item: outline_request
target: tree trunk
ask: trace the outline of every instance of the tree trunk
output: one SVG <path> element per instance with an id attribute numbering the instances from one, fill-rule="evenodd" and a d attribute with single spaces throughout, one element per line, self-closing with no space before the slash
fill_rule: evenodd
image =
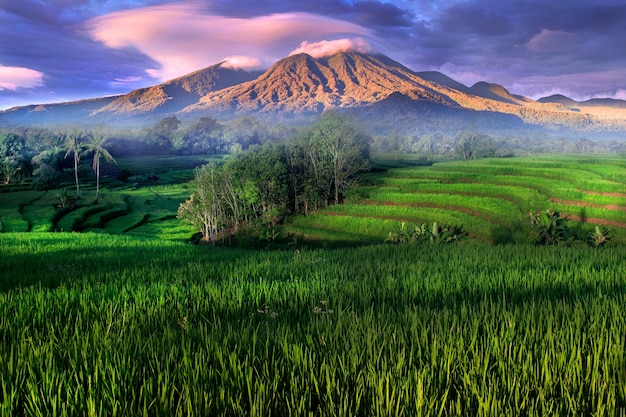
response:
<path id="1" fill-rule="evenodd" d="M 95 199 L 96 203 L 98 202 L 99 194 L 99 184 L 100 170 L 99 157 L 96 161 L 96 174 L 97 178 L 96 195 Z"/>
<path id="2" fill-rule="evenodd" d="M 74 160 L 75 178 L 77 190 L 77 198 L 80 198 L 80 192 L 78 176 L 78 156 L 76 152 L 74 152 Z"/>

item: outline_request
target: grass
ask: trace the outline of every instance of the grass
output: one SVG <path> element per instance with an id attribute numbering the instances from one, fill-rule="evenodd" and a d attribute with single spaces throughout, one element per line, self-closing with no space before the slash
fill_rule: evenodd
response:
<path id="1" fill-rule="evenodd" d="M 83 179 L 81 200 L 76 200 L 76 209 L 63 211 L 58 208 L 59 202 L 55 195 L 59 190 L 47 191 L 19 190 L 0 194 L 0 230 L 4 232 L 89 231 L 119 234 L 128 233 L 145 236 L 154 236 L 183 241 L 188 239 L 194 232 L 173 219 L 179 206 L 190 194 L 189 181 L 194 177 L 194 168 L 209 159 L 197 157 L 172 157 L 154 158 L 142 157 L 136 158 L 120 159 L 118 167 L 107 166 L 105 171 L 111 171 L 103 178 L 99 201 L 95 203 L 95 189 L 90 182 Z M 114 173 L 123 168 L 130 170 L 134 175 L 127 184 L 114 180 Z M 158 175 L 158 180 L 154 181 L 147 180 L 150 174 Z M 68 186 L 68 190 L 74 194 L 74 187 Z"/>
<path id="2" fill-rule="evenodd" d="M 355 228 L 355 218 L 369 219 L 369 230 L 379 230 L 378 235 L 369 234 L 367 239 L 382 242 L 391 230 L 371 224 L 374 218 L 383 223 L 388 221 L 435 222 L 463 226 L 470 235 L 484 241 L 499 242 L 503 232 L 517 236 L 522 241 L 527 241 L 528 213 L 555 209 L 589 229 L 597 225 L 608 226 L 615 242 L 620 245 L 626 244 L 626 183 L 625 179 L 626 158 L 615 156 L 565 156 L 473 160 L 435 163 L 429 166 L 408 166 L 413 160 L 402 166 L 401 160 L 383 158 L 380 166 L 390 168 L 385 172 L 368 173 L 361 178 L 361 185 L 351 193 L 346 204 L 339 207 L 330 207 L 314 214 L 311 220 L 296 219 L 289 231 L 316 238 L 316 230 L 323 234 L 330 230 L 358 241 L 360 237 Z M 336 220 L 338 213 L 344 216 L 343 227 Z"/>
<path id="3" fill-rule="evenodd" d="M 626 300 L 626 271 L 621 247 L 603 249 L 518 246 L 453 245 L 449 246 L 373 246 L 328 250 L 252 251 L 196 246 L 162 240 L 97 234 L 55 234 L 16 233 L 0 235 L 2 278 L 0 284 L 0 405 L 3 415 L 373 415 L 615 415 L 626 406 L 626 365 L 623 335 L 626 329 L 622 308 Z"/>
<path id="4" fill-rule="evenodd" d="M 372 165 L 379 171 L 363 175 L 360 187 L 350 194 L 347 205 L 327 209 L 314 214 L 311 219 L 296 219 L 284 229 L 286 234 L 308 238 L 313 241 L 356 242 L 364 237 L 369 242 L 382 242 L 398 223 L 403 221 L 451 223 L 464 226 L 471 236 L 486 241 L 498 241 L 498 237 L 505 228 L 520 236 L 520 225 L 531 211 L 556 209 L 573 219 L 586 221 L 590 226 L 600 224 L 611 228 L 614 242 L 626 244 L 626 184 L 623 172 L 626 162 L 620 156 L 559 156 L 443 162 L 430 164 L 416 156 L 380 154 Z M 0 225 L 5 232 L 44 231 L 89 231 L 150 237 L 155 236 L 182 241 L 188 240 L 194 231 L 174 219 L 178 207 L 190 194 L 189 181 L 193 176 L 193 169 L 207 158 L 164 157 L 121 159 L 116 169 L 127 169 L 134 174 L 126 185 L 113 180 L 113 170 L 103 182 L 105 186 L 99 204 L 92 204 L 96 192 L 88 183 L 83 186 L 83 197 L 76 210 L 64 213 L 55 208 L 58 202 L 54 197 L 55 192 L 17 191 L 1 194 L 0 205 Z M 359 216 L 368 225 L 366 234 L 352 231 Z M 148 181 L 150 174 L 158 175 L 158 181 Z"/>
<path id="5" fill-rule="evenodd" d="M 379 172 L 366 174 L 348 203 L 295 219 L 281 232 L 290 242 L 282 250 L 260 251 L 186 244 L 193 230 L 174 217 L 178 204 L 187 198 L 195 160 L 172 159 L 120 161 L 136 175 L 128 185 L 108 179 L 97 204 L 93 187 L 86 185 L 76 210 L 61 212 L 53 191 L 39 192 L 18 188 L 0 195 L 1 230 L 0 242 L 0 415 L 22 416 L 125 415 L 226 415 L 230 416 L 303 415 L 309 416 L 616 415 L 626 410 L 626 322 L 622 311 L 626 301 L 626 266 L 622 244 L 626 242 L 626 228 L 613 227 L 614 245 L 604 248 L 516 245 L 488 246 L 495 233 L 513 230 L 522 236 L 526 211 L 556 208 L 567 214 L 584 214 L 590 221 L 621 221 L 624 211 L 601 206 L 624 207 L 624 158 L 611 156 L 496 159 L 422 165 L 423 161 L 393 155 L 378 163 Z M 473 238 L 451 245 L 379 245 L 405 221 L 462 224 Z M 84 233 L 35 233 L 63 228 Z M 145 181 L 151 173 L 159 176 L 157 183 Z"/>

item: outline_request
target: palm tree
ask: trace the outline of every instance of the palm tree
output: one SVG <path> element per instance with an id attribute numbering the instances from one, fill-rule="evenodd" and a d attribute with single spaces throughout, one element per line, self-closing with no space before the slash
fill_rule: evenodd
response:
<path id="1" fill-rule="evenodd" d="M 104 157 L 105 161 L 116 164 L 116 161 L 105 147 L 108 138 L 100 131 L 97 131 L 88 136 L 87 151 L 94 152 L 92 167 L 96 175 L 97 182 L 96 187 L 96 195 L 95 199 L 96 203 L 98 200 L 100 184 L 99 177 L 100 179 L 100 157 Z"/>
<path id="2" fill-rule="evenodd" d="M 78 167 L 80 160 L 80 156 L 84 149 L 84 145 L 83 140 L 84 134 L 80 132 L 76 129 L 72 129 L 72 130 L 68 132 L 63 134 L 65 138 L 64 145 L 67 150 L 65 157 L 66 158 L 71 154 L 73 154 L 74 164 L 75 178 L 77 190 L 77 194 L 76 198 L 80 198 L 80 192 L 78 174 Z"/>

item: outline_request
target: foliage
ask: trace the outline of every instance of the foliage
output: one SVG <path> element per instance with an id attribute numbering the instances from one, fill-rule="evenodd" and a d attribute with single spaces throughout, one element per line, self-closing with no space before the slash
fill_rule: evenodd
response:
<path id="1" fill-rule="evenodd" d="M 21 168 L 20 164 L 13 160 L 8 157 L 5 157 L 0 160 L 0 172 L 4 177 L 4 183 L 9 184 L 13 182 L 18 179 L 19 179 Z"/>
<path id="2" fill-rule="evenodd" d="M 320 205 L 337 204 L 353 183 L 355 175 L 367 166 L 367 144 L 349 122 L 336 115 L 326 115 L 318 124 L 302 133 L 298 140 L 287 145 L 279 144 L 266 144 L 262 146 L 253 146 L 249 149 L 230 156 L 222 166 L 212 166 L 209 170 L 219 185 L 203 181 L 207 173 L 201 170 L 193 185 L 195 192 L 180 208 L 179 217 L 187 220 L 195 227 L 202 225 L 204 239 L 215 242 L 221 232 L 235 233 L 242 224 L 257 223 L 263 226 L 272 226 L 282 222 L 288 214 L 299 214 L 301 209 L 307 215 L 310 205 L 317 209 Z M 220 219 L 213 228 L 214 233 L 206 233 L 209 219 Z M 198 193 L 200 187 L 209 187 L 202 192 L 211 197 L 208 205 Z M 207 216 L 207 210 L 213 214 Z"/>
<path id="3" fill-rule="evenodd" d="M 64 209 L 71 208 L 73 207 L 75 203 L 75 199 L 73 193 L 70 192 L 67 188 L 63 188 L 57 193 L 55 193 L 55 197 L 59 200 L 59 207 Z"/>
<path id="4" fill-rule="evenodd" d="M 402 222 L 398 232 L 389 232 L 388 236 L 385 242 L 402 244 L 413 243 L 423 243 L 428 242 L 434 244 L 446 244 L 458 241 L 467 235 L 463 230 L 461 226 L 455 226 L 439 225 L 436 221 L 430 225 L 426 223 L 415 224 Z"/>
<path id="5" fill-rule="evenodd" d="M 19 179 L 21 175 L 27 169 L 26 162 L 28 159 L 24 138 L 21 136 L 14 133 L 10 133 L 0 136 L 0 173 L 4 178 L 4 183 L 9 184 Z"/>
<path id="6" fill-rule="evenodd" d="M 547 211 L 536 213 L 530 213 L 529 215 L 533 231 L 532 239 L 536 244 L 547 245 L 555 245 L 567 241 L 570 237 L 569 228 L 566 223 L 566 219 L 557 211 L 553 210 L 545 210 Z"/>
<path id="7" fill-rule="evenodd" d="M 180 205 L 177 217 L 185 220 L 201 232 L 204 240 L 215 244 L 219 234 L 227 223 L 228 219 L 225 213 L 225 205 L 222 198 L 222 190 L 224 190 L 224 176 L 215 163 L 210 163 L 197 171 L 194 183 L 194 190 L 189 199 Z"/>
<path id="8" fill-rule="evenodd" d="M 106 162 L 116 164 L 116 161 L 106 148 L 108 139 L 102 131 L 101 129 L 86 135 L 85 152 L 93 152 L 93 159 L 92 168 L 96 176 L 96 192 L 95 201 L 98 201 L 100 186 L 100 161 L 101 157 L 105 159 Z"/>
<path id="9" fill-rule="evenodd" d="M 496 147 L 492 138 L 487 135 L 479 134 L 475 132 L 463 132 L 457 137 L 456 144 L 457 153 L 465 160 L 470 159 L 475 159 L 478 157 L 493 157 L 496 153 Z"/>
<path id="10" fill-rule="evenodd" d="M 599 226 L 595 226 L 594 230 L 589 233 L 589 239 L 591 244 L 596 247 L 604 246 L 609 243 L 611 239 L 610 232 L 607 228 Z"/>
<path id="11" fill-rule="evenodd" d="M 0 288 L 0 403 L 1 415 L 151 415 L 190 416 L 330 415 L 347 416 L 524 415 L 528 416 L 618 414 L 626 407 L 626 362 L 622 359 L 626 321 L 622 313 L 626 298 L 626 270 L 622 248 L 610 247 L 598 252 L 586 247 L 566 247 L 459 245 L 385 245 L 327 250 L 255 251 L 199 247 L 181 243 L 98 234 L 0 234 L 0 268 L 3 272 Z"/>
<path id="12" fill-rule="evenodd" d="M 85 133 L 77 129 L 79 128 L 75 128 L 61 134 L 64 138 L 64 145 L 66 150 L 65 159 L 70 155 L 73 155 L 75 180 L 76 186 L 76 198 L 80 199 L 81 197 L 79 182 L 79 166 L 80 158 L 85 149 L 85 145 L 84 141 L 85 137 Z"/>
<path id="13" fill-rule="evenodd" d="M 543 212 L 529 214 L 532 228 L 532 239 L 535 244 L 546 245 L 568 244 L 574 242 L 586 242 L 595 247 L 599 247 L 607 244 L 610 240 L 610 233 L 608 229 L 603 227 L 597 226 L 590 232 L 578 231 L 567 222 L 567 218 L 561 215 L 558 211 L 549 209 Z"/>

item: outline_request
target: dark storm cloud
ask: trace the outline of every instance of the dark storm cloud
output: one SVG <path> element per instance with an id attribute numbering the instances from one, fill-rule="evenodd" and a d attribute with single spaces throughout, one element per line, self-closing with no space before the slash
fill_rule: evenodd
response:
<path id="1" fill-rule="evenodd" d="M 414 68 L 428 66 L 432 69 L 439 69 L 470 84 L 483 79 L 519 89 L 519 93 L 537 96 L 557 90 L 582 98 L 600 94 L 613 94 L 625 88 L 626 58 L 623 53 L 626 43 L 626 6 L 620 2 L 555 1 L 551 2 L 525 1 L 502 2 L 498 1 L 471 0 L 464 2 L 439 4 L 411 28 L 412 47 L 402 52 L 399 44 L 393 44 L 398 51 L 395 56 Z M 609 74 L 623 74 L 609 83 Z"/>
<path id="2" fill-rule="evenodd" d="M 414 17 L 410 11 L 402 9 L 390 3 L 382 3 L 375 1 L 362 1 L 354 4 L 353 11 L 356 16 L 358 23 L 367 27 L 383 27 L 406 28 L 412 26 Z"/>

